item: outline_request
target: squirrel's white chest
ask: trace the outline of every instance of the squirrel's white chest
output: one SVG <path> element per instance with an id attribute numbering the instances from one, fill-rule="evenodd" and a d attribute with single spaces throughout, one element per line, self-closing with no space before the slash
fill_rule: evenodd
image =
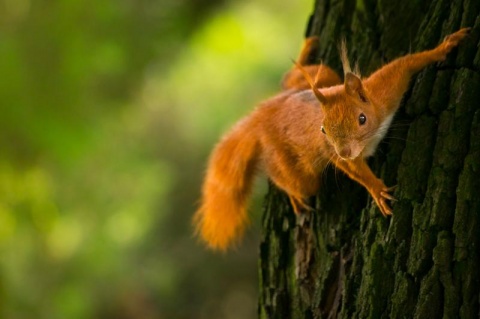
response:
<path id="1" fill-rule="evenodd" d="M 392 115 L 387 116 L 384 120 L 380 125 L 375 135 L 372 136 L 369 142 L 365 147 L 363 153 L 363 157 L 368 157 L 372 156 L 375 152 L 380 142 L 385 136 L 388 130 L 393 119 L 394 114 L 390 114 Z"/>

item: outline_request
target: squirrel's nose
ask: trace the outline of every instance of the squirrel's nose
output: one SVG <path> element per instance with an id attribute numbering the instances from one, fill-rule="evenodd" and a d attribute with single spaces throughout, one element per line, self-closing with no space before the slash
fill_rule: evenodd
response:
<path id="1" fill-rule="evenodd" d="M 351 156 L 351 148 L 347 146 L 348 147 L 343 147 L 343 148 L 339 150 L 338 155 L 343 158 L 346 159 L 350 158 Z"/>

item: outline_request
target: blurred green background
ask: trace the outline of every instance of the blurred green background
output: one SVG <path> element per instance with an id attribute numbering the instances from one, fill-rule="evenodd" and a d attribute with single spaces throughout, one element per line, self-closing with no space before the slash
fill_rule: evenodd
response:
<path id="1" fill-rule="evenodd" d="M 51 1 L 29 0 L 0 0 L 0 318 L 12 319 L 21 318 L 255 318 L 257 305 L 257 253 L 262 196 L 266 187 L 259 186 L 251 227 L 240 247 L 226 254 L 213 253 L 203 248 L 192 235 L 191 219 L 200 191 L 201 179 L 209 152 L 224 131 L 259 102 L 278 90 L 281 77 L 299 51 L 306 22 L 313 6 L 311 1 L 237 0 L 63 0 Z"/>

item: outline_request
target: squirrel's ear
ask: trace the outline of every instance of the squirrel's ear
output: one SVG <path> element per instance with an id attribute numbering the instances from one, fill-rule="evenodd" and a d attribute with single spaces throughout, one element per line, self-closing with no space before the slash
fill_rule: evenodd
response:
<path id="1" fill-rule="evenodd" d="M 311 87 L 312 90 L 318 100 L 324 105 L 327 103 L 325 96 L 321 93 L 317 87 L 317 82 L 320 69 L 320 68 L 317 69 L 317 73 L 316 76 L 315 81 L 313 80 L 309 74 L 304 68 L 301 64 L 293 60 L 293 62 L 301 72 Z"/>
<path id="2" fill-rule="evenodd" d="M 358 96 L 363 102 L 367 101 L 362 82 L 360 78 L 354 74 L 348 71 L 345 75 L 345 80 L 344 82 L 345 90 L 349 95 L 354 96 Z"/>
<path id="3" fill-rule="evenodd" d="M 321 103 L 324 107 L 327 103 L 327 100 L 323 94 L 317 89 L 319 88 L 313 87 L 312 88 L 312 89 L 316 97 Z"/>

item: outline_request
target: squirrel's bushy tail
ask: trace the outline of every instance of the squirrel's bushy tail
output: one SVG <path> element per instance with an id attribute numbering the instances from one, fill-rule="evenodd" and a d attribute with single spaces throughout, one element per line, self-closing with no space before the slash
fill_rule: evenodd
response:
<path id="1" fill-rule="evenodd" d="M 200 207 L 195 215 L 194 220 L 198 235 L 203 239 L 210 248 L 224 250 L 234 242 L 240 238 L 248 221 L 247 210 L 247 200 L 251 192 L 258 156 L 258 138 L 254 135 L 254 131 L 249 126 L 249 121 L 243 121 L 234 127 L 232 131 L 224 137 L 216 147 L 210 158 L 202 190 L 202 195 Z"/>

